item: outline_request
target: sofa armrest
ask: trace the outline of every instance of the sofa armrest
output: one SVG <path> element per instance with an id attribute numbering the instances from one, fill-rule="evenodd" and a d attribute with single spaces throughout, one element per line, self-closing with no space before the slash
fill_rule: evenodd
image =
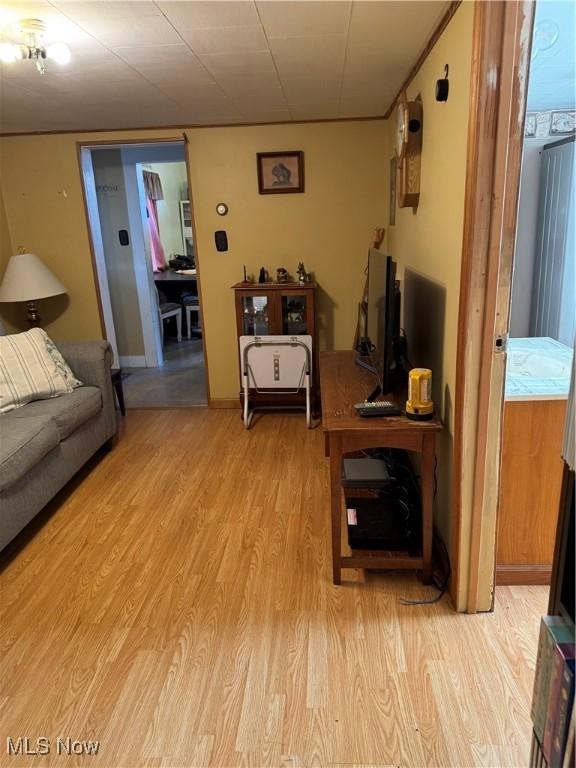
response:
<path id="1" fill-rule="evenodd" d="M 112 363 L 111 345 L 106 341 L 88 341 L 84 342 L 68 341 L 59 341 L 54 343 L 74 373 L 83 384 L 92 385 L 102 387 L 110 381 L 110 371 Z"/>
<path id="2" fill-rule="evenodd" d="M 102 393 L 103 407 L 109 426 L 109 435 L 115 434 L 116 428 L 116 418 L 111 376 L 111 370 L 113 358 L 111 345 L 106 341 L 99 340 L 95 341 L 59 341 L 54 343 L 78 379 L 85 385 L 90 385 L 100 387 Z"/>

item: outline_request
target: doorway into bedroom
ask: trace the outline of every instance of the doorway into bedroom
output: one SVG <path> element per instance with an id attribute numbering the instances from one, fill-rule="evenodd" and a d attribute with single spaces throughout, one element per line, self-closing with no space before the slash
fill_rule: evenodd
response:
<path id="1" fill-rule="evenodd" d="M 81 147 L 81 158 L 88 216 L 106 334 L 113 347 L 127 408 L 187 407 L 207 404 L 201 304 L 184 141 L 159 143 L 95 145 Z"/>
<path id="2" fill-rule="evenodd" d="M 563 470 L 561 452 L 574 342 L 576 313 L 575 292 L 575 154 L 574 117 L 576 88 L 574 39 L 575 5 L 552 0 L 536 3 L 524 135 L 512 287 L 502 435 L 502 463 L 498 521 L 496 579 L 499 584 L 549 584 Z"/>

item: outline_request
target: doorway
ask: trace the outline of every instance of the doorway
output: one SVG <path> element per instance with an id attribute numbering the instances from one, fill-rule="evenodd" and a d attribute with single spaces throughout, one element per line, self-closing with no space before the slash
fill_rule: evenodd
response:
<path id="1" fill-rule="evenodd" d="M 496 584 L 546 584 L 550 582 L 563 471 L 561 452 L 572 361 L 576 316 L 575 287 L 575 228 L 574 111 L 576 107 L 576 86 L 573 33 L 576 13 L 573 4 L 553 0 L 536 3 L 530 63 L 515 245 L 502 429 L 502 467 L 499 497 L 496 562 Z"/>
<path id="2" fill-rule="evenodd" d="M 496 577 L 496 558 L 501 470 L 505 470 L 501 458 L 507 339 L 508 335 L 522 155 L 526 117 L 526 102 L 535 6 L 530 0 L 520 0 L 512 3 L 475 3 L 473 63 L 468 135 L 468 151 L 457 354 L 454 459 L 454 579 L 450 590 L 458 609 L 472 612 L 492 610 Z"/>
<path id="3" fill-rule="evenodd" d="M 80 147 L 81 162 L 87 212 L 106 336 L 113 346 L 116 367 L 120 368 L 126 408 L 187 407 L 207 404 L 206 371 L 202 329 L 202 312 L 184 140 L 129 144 L 100 144 Z"/>

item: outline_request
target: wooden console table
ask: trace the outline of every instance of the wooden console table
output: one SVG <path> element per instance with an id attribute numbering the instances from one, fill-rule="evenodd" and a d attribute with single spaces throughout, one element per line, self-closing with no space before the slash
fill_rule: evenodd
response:
<path id="1" fill-rule="evenodd" d="M 430 583 L 432 578 L 432 550 L 435 438 L 443 426 L 438 418 L 421 422 L 408 420 L 405 416 L 366 418 L 358 417 L 352 405 L 363 400 L 374 387 L 374 375 L 355 364 L 356 353 L 352 351 L 321 352 L 320 367 L 322 421 L 326 442 L 326 454 L 330 460 L 333 577 L 334 584 L 341 584 L 341 568 L 402 569 L 422 569 L 424 583 Z M 344 497 L 341 480 L 343 454 L 379 447 L 403 449 L 421 454 L 422 557 L 378 551 L 357 551 L 351 555 L 342 555 L 342 522 Z"/>

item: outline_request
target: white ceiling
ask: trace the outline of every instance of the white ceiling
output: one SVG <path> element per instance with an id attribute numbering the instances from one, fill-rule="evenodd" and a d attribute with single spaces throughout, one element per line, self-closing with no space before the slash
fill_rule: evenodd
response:
<path id="1" fill-rule="evenodd" d="M 378 116 L 383 115 L 450 3 L 438 0 L 305 0 L 248 2 L 244 0 L 159 0 L 155 2 L 139 0 L 36 0 L 0 4 L 0 36 L 13 40 L 13 23 L 19 19 L 34 17 L 48 21 L 48 39 L 67 41 L 72 51 L 72 61 L 64 67 L 48 60 L 46 75 L 40 76 L 31 61 L 0 65 L 0 132 L 14 132 L 233 123 Z"/>

